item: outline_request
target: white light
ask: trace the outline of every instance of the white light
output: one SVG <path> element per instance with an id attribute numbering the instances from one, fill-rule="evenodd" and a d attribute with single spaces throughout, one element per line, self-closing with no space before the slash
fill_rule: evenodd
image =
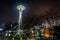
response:
<path id="1" fill-rule="evenodd" d="M 11 30 L 8 31 L 11 32 Z"/>
<path id="2" fill-rule="evenodd" d="M 0 28 L 0 32 L 1 31 L 4 29 Z"/>
<path id="3" fill-rule="evenodd" d="M 7 34 L 6 32 L 5 36 L 9 35 Z"/>
<path id="4" fill-rule="evenodd" d="M 34 31 L 31 32 L 34 33 Z"/>
<path id="5" fill-rule="evenodd" d="M 11 35 L 10 33 L 9 36 Z"/>
<path id="6" fill-rule="evenodd" d="M 20 12 L 21 11 L 25 10 L 25 7 L 22 5 L 18 5 L 17 8 Z"/>

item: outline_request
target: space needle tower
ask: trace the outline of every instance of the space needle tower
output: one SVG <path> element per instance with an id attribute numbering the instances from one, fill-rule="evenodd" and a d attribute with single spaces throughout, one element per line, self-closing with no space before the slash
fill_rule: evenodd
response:
<path id="1" fill-rule="evenodd" d="M 18 35 L 22 34 L 23 30 L 22 31 L 20 27 L 22 27 L 22 14 L 25 9 L 26 8 L 22 5 L 18 5 L 17 8 L 19 12 L 19 14 L 18 25 L 17 34 L 20 34 Z"/>

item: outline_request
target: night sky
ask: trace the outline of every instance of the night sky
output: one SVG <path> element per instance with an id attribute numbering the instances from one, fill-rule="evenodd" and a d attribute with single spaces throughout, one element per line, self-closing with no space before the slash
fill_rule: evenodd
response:
<path id="1" fill-rule="evenodd" d="M 55 1 L 51 0 L 43 1 L 39 0 L 41 1 L 35 0 L 32 1 L 32 0 L 27 1 L 29 0 L 22 0 L 24 1 L 20 0 L 4 0 L 0 1 L 0 2 L 0 24 L 6 23 L 10 21 L 13 23 L 17 22 L 18 20 L 18 11 L 16 11 L 17 9 L 16 10 L 14 9 L 18 3 L 22 3 L 21 2 L 26 4 L 28 6 L 28 10 L 24 13 L 23 14 L 23 19 L 24 23 L 31 24 L 38 23 L 40 19 L 40 17 L 42 17 L 52 12 L 50 11 L 52 10 L 54 10 L 52 11 L 58 13 L 55 15 L 60 16 L 59 14 L 60 14 L 59 10 L 60 12 L 60 4 L 59 6 L 60 2 L 60 1 Z M 47 14 L 47 12 L 48 12 L 48 13 Z"/>

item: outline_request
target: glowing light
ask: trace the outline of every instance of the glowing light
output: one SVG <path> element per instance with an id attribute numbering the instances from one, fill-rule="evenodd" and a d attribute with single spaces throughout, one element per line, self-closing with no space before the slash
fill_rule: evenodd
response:
<path id="1" fill-rule="evenodd" d="M 8 31 L 11 32 L 11 30 Z"/>
<path id="2" fill-rule="evenodd" d="M 6 32 L 5 36 L 9 35 L 7 34 Z"/>
<path id="3" fill-rule="evenodd" d="M 9 36 L 11 35 L 10 33 Z"/>
<path id="4" fill-rule="evenodd" d="M 21 37 L 20 40 L 23 40 Z"/>
<path id="5" fill-rule="evenodd" d="M 51 36 L 48 28 L 47 28 L 43 31 L 45 31 L 45 35 L 44 33 L 45 37 L 48 37 L 46 38 L 51 37 L 52 37 L 52 34 Z"/>
<path id="6" fill-rule="evenodd" d="M 34 31 L 31 32 L 34 33 Z"/>
<path id="7" fill-rule="evenodd" d="M 4 29 L 0 28 L 0 32 L 1 31 Z"/>
<path id="8" fill-rule="evenodd" d="M 11 39 L 14 40 L 14 38 Z"/>
<path id="9" fill-rule="evenodd" d="M 49 34 L 45 34 L 45 38 L 46 36 L 47 38 L 51 36 Z"/>
<path id="10" fill-rule="evenodd" d="M 19 5 L 18 7 L 17 5 L 17 9 L 21 11 L 25 10 L 25 7 L 23 5 Z"/>

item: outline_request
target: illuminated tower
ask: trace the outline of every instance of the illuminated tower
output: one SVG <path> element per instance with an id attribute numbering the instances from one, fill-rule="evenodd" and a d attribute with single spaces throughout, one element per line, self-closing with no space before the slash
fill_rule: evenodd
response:
<path id="1" fill-rule="evenodd" d="M 18 5 L 17 8 L 19 12 L 19 15 L 18 26 L 17 34 L 19 34 L 23 32 L 23 29 L 22 31 L 20 27 L 22 27 L 22 14 L 24 9 L 25 11 L 25 7 L 22 5 Z"/>

